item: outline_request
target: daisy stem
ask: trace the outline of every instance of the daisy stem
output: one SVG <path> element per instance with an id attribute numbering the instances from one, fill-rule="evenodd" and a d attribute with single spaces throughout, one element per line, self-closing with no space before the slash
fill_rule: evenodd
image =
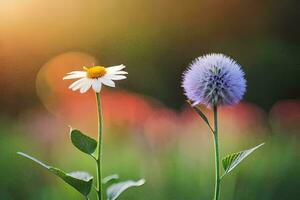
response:
<path id="1" fill-rule="evenodd" d="M 98 120 L 98 156 L 96 161 L 97 165 L 97 185 L 98 189 L 97 192 L 98 200 L 103 200 L 102 194 L 103 196 L 102 185 L 102 148 L 103 140 L 102 142 L 103 128 L 102 117 L 101 106 L 100 93 L 96 93 L 97 108 Z"/>
<path id="2" fill-rule="evenodd" d="M 220 160 L 219 149 L 218 132 L 218 128 L 217 111 L 217 107 L 216 104 L 213 108 L 214 118 L 214 142 L 215 160 L 215 187 L 214 196 L 214 200 L 219 200 L 220 192 L 220 180 L 221 182 L 220 175 Z"/>

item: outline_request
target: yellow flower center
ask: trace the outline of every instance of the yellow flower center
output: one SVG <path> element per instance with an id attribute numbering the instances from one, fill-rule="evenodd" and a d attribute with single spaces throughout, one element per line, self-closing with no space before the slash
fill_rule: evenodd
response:
<path id="1" fill-rule="evenodd" d="M 95 67 L 86 68 L 88 67 L 84 67 L 82 68 L 86 71 L 88 79 L 89 78 L 99 78 L 103 76 L 107 73 L 105 67 L 101 66 L 93 66 Z"/>

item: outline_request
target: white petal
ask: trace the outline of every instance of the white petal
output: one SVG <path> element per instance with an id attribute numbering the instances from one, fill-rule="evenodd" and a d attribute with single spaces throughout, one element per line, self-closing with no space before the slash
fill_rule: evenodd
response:
<path id="1" fill-rule="evenodd" d="M 86 74 L 86 72 L 84 71 L 73 71 L 66 74 L 69 74 L 67 75 L 74 74 Z"/>
<path id="2" fill-rule="evenodd" d="M 99 78 L 99 79 L 103 84 L 111 87 L 115 87 L 115 83 L 110 79 L 104 76 L 104 77 Z"/>
<path id="3" fill-rule="evenodd" d="M 121 64 L 123 65 L 114 66 L 105 68 L 107 69 L 106 70 L 108 74 L 112 74 L 117 71 L 119 71 L 125 68 L 125 65 Z"/>
<path id="4" fill-rule="evenodd" d="M 95 92 L 99 93 L 101 90 L 101 81 L 97 79 L 94 79 L 92 84 L 92 88 L 93 88 Z"/>
<path id="5" fill-rule="evenodd" d="M 91 87 L 93 79 L 86 79 L 86 80 L 82 86 L 80 90 L 80 93 L 84 93 Z"/>
<path id="6" fill-rule="evenodd" d="M 127 77 L 123 75 L 109 75 L 106 77 L 112 80 L 120 80 L 128 78 Z"/>
<path id="7" fill-rule="evenodd" d="M 74 91 L 83 87 L 88 80 L 87 78 L 83 78 L 82 82 L 81 82 L 72 88 L 73 92 Z"/>
<path id="8" fill-rule="evenodd" d="M 71 89 L 75 88 L 76 91 L 76 87 L 78 89 L 83 82 L 84 82 L 86 78 L 81 78 L 83 79 L 80 79 L 72 83 L 69 87 L 69 89 Z"/>
<path id="9" fill-rule="evenodd" d="M 118 71 L 112 74 L 117 75 L 125 75 L 129 73 L 125 71 L 124 71 Z"/>
<path id="10" fill-rule="evenodd" d="M 82 78 L 86 77 L 86 74 L 81 74 L 83 73 L 77 74 L 78 73 L 74 74 L 71 74 L 64 77 L 63 76 L 63 80 L 70 79 Z"/>

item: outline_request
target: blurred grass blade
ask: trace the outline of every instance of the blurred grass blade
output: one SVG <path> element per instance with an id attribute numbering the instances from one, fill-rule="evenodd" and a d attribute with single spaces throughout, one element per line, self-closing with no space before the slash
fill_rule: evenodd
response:
<path id="1" fill-rule="evenodd" d="M 110 200 L 116 200 L 120 195 L 120 194 L 126 190 L 131 187 L 137 187 L 142 185 L 146 182 L 145 181 L 144 179 L 139 179 L 141 180 L 135 181 L 130 180 L 114 184 L 111 185 L 107 190 L 107 199 Z"/>
<path id="2" fill-rule="evenodd" d="M 119 175 L 118 174 L 115 174 L 108 176 L 104 178 L 103 177 L 102 183 L 105 184 L 106 184 L 114 180 L 115 180 L 119 179 Z"/>
<path id="3" fill-rule="evenodd" d="M 95 152 L 95 151 L 97 147 L 97 141 L 90 137 L 86 135 L 85 135 L 80 131 L 76 129 L 72 129 L 71 127 L 70 131 L 70 135 L 72 143 L 76 148 L 85 153 L 90 155 Z"/>
<path id="4" fill-rule="evenodd" d="M 76 172 L 66 173 L 59 169 L 48 165 L 26 154 L 21 152 L 17 152 L 18 154 L 35 162 L 54 174 L 59 177 L 82 194 L 82 195 L 86 196 L 90 193 L 92 185 L 93 177 L 91 176 L 86 172 L 79 172 L 81 171 Z"/>
<path id="5" fill-rule="evenodd" d="M 229 173 L 242 161 L 257 149 L 261 147 L 261 146 L 265 144 L 263 143 L 250 149 L 246 150 L 236 153 L 231 154 L 227 156 L 222 159 L 222 164 L 225 171 L 224 175 L 225 175 Z"/>

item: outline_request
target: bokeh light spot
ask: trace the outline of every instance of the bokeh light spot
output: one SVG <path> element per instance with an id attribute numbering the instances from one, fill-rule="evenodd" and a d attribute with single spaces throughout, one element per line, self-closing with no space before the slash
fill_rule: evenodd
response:
<path id="1" fill-rule="evenodd" d="M 36 86 L 37 94 L 43 104 L 47 109 L 51 113 L 58 117 L 67 116 L 72 116 L 72 112 L 67 106 L 78 102 L 78 108 L 83 108 L 79 102 L 83 102 L 85 106 L 83 107 L 88 107 L 88 103 L 87 99 L 94 99 L 92 98 L 86 98 L 91 95 L 90 93 L 84 94 L 86 95 L 81 95 L 68 89 L 68 87 L 72 82 L 72 80 L 67 81 L 63 81 L 63 76 L 67 73 L 71 71 L 82 70 L 82 66 L 90 66 L 94 65 L 97 61 L 94 57 L 88 54 L 79 52 L 68 52 L 59 55 L 51 59 L 43 65 L 38 73 L 36 81 Z M 69 103 L 63 103 L 67 101 Z M 77 110 L 73 112 L 79 111 Z M 69 119 L 66 120 L 69 121 Z"/>

